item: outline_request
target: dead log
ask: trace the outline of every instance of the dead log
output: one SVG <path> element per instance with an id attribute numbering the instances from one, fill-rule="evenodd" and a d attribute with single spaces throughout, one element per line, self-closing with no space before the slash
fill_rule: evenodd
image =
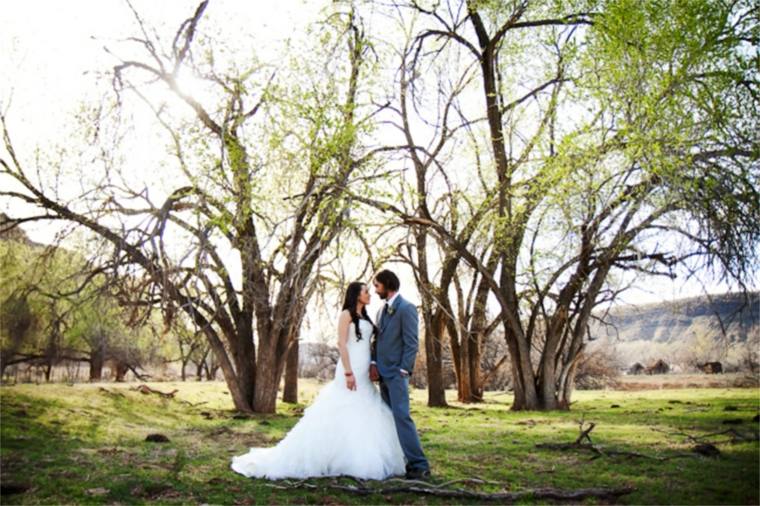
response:
<path id="1" fill-rule="evenodd" d="M 174 398 L 174 395 L 180 390 L 176 389 L 171 392 L 163 392 L 152 388 L 144 384 L 141 384 L 135 387 L 130 387 L 130 390 L 134 390 L 138 391 L 143 394 L 156 394 L 164 398 Z"/>
<path id="2" fill-rule="evenodd" d="M 351 485 L 341 484 L 334 480 L 327 484 L 318 484 L 303 480 L 295 481 L 283 480 L 284 485 L 272 484 L 267 485 L 273 488 L 284 490 L 304 489 L 311 490 L 328 490 L 345 492 L 365 496 L 380 494 L 384 495 L 402 493 L 409 493 L 459 499 L 475 499 L 481 501 L 495 501 L 510 503 L 527 500 L 551 500 L 576 502 L 591 498 L 612 502 L 624 495 L 630 494 L 635 488 L 629 486 L 614 488 L 585 488 L 570 490 L 550 488 L 525 489 L 520 491 L 491 493 L 451 487 L 453 483 L 463 482 L 474 483 L 493 483 L 471 478 L 472 479 L 455 480 L 436 485 L 416 480 L 390 479 L 383 482 L 397 485 L 368 486 L 364 480 L 351 478 L 358 485 Z"/>
<path id="3" fill-rule="evenodd" d="M 684 439 L 696 444 L 708 443 L 712 445 L 723 444 L 732 444 L 757 441 L 760 439 L 758 433 L 750 434 L 745 434 L 733 428 L 715 432 L 708 433 L 700 435 L 693 435 L 683 432 L 666 431 L 652 427 L 651 430 L 672 436 L 683 437 Z M 717 441 L 719 440 L 707 440 L 712 437 L 730 435 L 732 439 Z"/>
<path id="4" fill-rule="evenodd" d="M 661 457 L 632 451 L 620 450 L 612 448 L 603 448 L 602 446 L 594 444 L 589 433 L 596 427 L 596 424 L 590 422 L 586 428 L 585 423 L 582 418 L 579 422 L 579 429 L 580 433 L 574 442 L 558 442 L 538 443 L 534 444 L 536 448 L 562 451 L 571 450 L 589 451 L 594 454 L 591 460 L 604 456 L 620 456 L 647 459 L 659 461 L 664 461 L 676 458 L 692 458 L 697 456 L 693 454 L 682 453 Z"/>
<path id="5" fill-rule="evenodd" d="M 590 435 L 591 431 L 595 428 L 596 424 L 592 422 L 589 423 L 587 428 L 584 430 L 584 422 L 582 418 L 579 423 L 580 427 L 579 426 L 580 433 L 578 437 L 575 442 L 577 444 L 581 444 L 585 438 L 589 444 L 593 444 L 592 439 L 591 441 Z"/>
<path id="6" fill-rule="evenodd" d="M 208 403 L 208 401 L 202 401 L 194 403 L 184 400 L 180 400 L 179 402 L 183 403 L 189 406 L 190 407 L 196 407 Z"/>

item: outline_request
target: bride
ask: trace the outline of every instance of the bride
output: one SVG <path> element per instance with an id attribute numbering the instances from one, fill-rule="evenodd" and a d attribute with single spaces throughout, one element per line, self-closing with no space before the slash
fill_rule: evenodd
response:
<path id="1" fill-rule="evenodd" d="M 347 288 L 344 305 L 338 321 L 338 344 L 340 359 L 335 367 L 334 378 L 320 390 L 312 404 L 304 410 L 303 416 L 276 446 L 267 448 L 250 448 L 249 453 L 232 457 L 231 469 L 248 477 L 263 477 L 271 479 L 348 475 L 359 478 L 380 480 L 405 473 L 405 460 L 391 411 L 370 379 L 370 342 L 377 329 L 368 316 L 366 308 L 370 301 L 367 285 L 361 282 L 351 282 Z"/>

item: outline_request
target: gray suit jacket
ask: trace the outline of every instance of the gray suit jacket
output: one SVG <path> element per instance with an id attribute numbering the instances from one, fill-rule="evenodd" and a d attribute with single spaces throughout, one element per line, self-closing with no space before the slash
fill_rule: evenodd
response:
<path id="1" fill-rule="evenodd" d="M 394 376 L 400 374 L 400 368 L 408 371 L 411 376 L 418 350 L 418 314 L 415 306 L 398 294 L 391 307 L 389 313 L 383 314 L 383 308 L 379 311 L 376 320 L 379 330 L 372 343 L 371 359 L 376 362 L 380 376 Z"/>

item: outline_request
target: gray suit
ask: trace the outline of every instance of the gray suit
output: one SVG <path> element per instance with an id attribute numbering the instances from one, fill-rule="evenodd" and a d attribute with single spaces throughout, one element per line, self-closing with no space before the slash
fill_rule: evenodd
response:
<path id="1" fill-rule="evenodd" d="M 400 368 L 412 373 L 418 348 L 418 316 L 416 307 L 398 293 L 387 313 L 383 307 L 378 314 L 379 331 L 372 343 L 371 358 L 376 363 L 380 377 L 380 389 L 382 398 L 392 411 L 400 443 L 405 455 L 409 468 L 422 470 L 429 469 L 429 464 L 422 450 L 416 427 L 410 415 L 409 404 L 409 376 L 402 375 Z"/>

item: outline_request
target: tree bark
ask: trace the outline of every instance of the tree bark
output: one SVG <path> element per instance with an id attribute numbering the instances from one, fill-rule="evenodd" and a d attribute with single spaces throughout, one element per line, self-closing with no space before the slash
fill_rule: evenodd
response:
<path id="1" fill-rule="evenodd" d="M 273 346 L 265 346 L 259 348 L 259 352 L 255 370 L 255 386 L 253 398 L 253 411 L 260 413 L 274 413 L 276 409 L 277 394 L 282 373 L 282 366 L 284 366 L 285 359 L 284 355 L 278 356 Z"/>
<path id="2" fill-rule="evenodd" d="M 121 361 L 116 361 L 114 367 L 115 367 L 114 372 L 116 382 L 123 382 L 127 373 L 129 370 L 129 365 Z"/>
<path id="3" fill-rule="evenodd" d="M 292 403 L 298 403 L 298 376 L 299 354 L 299 341 L 297 338 L 292 340 L 290 347 L 287 353 L 285 372 L 285 380 L 283 394 L 283 402 Z"/>
<path id="4" fill-rule="evenodd" d="M 439 337 L 443 327 L 439 322 L 441 316 L 432 316 L 432 324 L 429 328 L 426 324 L 425 335 L 425 344 L 426 362 L 428 386 L 428 406 L 433 407 L 446 407 L 445 388 L 443 381 L 442 346 L 442 339 Z"/>
<path id="5" fill-rule="evenodd" d="M 104 363 L 104 351 L 102 347 L 97 347 L 92 353 L 90 359 L 89 379 L 91 382 L 102 381 L 102 371 Z"/>
<path id="6" fill-rule="evenodd" d="M 471 396 L 468 402 L 483 402 L 483 396 L 482 373 L 481 367 L 482 343 L 482 333 L 480 331 L 472 333 L 468 343 L 469 349 L 468 354 L 469 362 L 468 366 L 470 370 L 470 390 Z"/>

